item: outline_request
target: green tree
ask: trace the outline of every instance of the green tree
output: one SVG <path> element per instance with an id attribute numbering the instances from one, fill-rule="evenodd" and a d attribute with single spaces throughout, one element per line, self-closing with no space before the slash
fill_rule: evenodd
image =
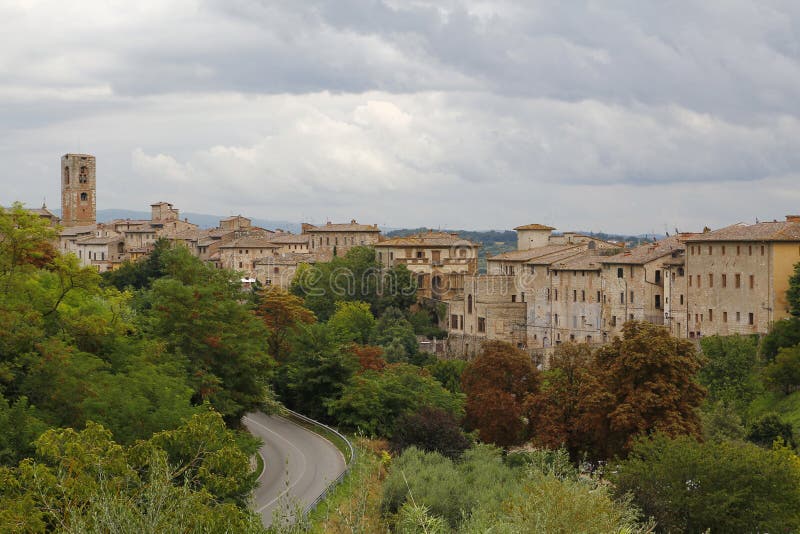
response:
<path id="1" fill-rule="evenodd" d="M 772 361 L 777 355 L 781 348 L 792 347 L 800 344 L 800 317 L 791 317 L 774 322 L 770 331 L 762 340 L 760 350 L 761 355 L 764 360 L 768 362 Z"/>
<path id="2" fill-rule="evenodd" d="M 387 308 L 376 323 L 373 344 L 383 347 L 386 360 L 391 363 L 414 363 L 419 352 L 419 345 L 412 325 L 405 317 L 404 313 L 399 308 Z"/>
<path id="3" fill-rule="evenodd" d="M 713 403 L 721 401 L 734 404 L 739 410 L 743 411 L 755 397 L 761 389 L 754 372 L 757 365 L 757 339 L 752 336 L 732 335 L 734 336 L 709 336 L 701 339 L 701 348 L 706 360 L 698 375 L 699 382 L 708 389 L 708 400 Z"/>
<path id="4" fill-rule="evenodd" d="M 651 438 L 642 438 L 636 441 L 627 459 L 616 466 L 610 475 L 618 495 L 632 494 L 634 501 L 646 515 L 655 518 L 659 532 L 788 532 L 800 529 L 800 463 L 794 454 L 785 450 L 765 450 L 749 443 L 734 441 L 714 441 L 700 443 L 687 436 L 672 438 L 659 433 Z"/>
<path id="5" fill-rule="evenodd" d="M 208 401 L 232 424 L 236 424 L 244 413 L 260 407 L 267 399 L 267 385 L 271 375 L 273 361 L 267 353 L 265 342 L 269 334 L 265 326 L 241 300 L 241 286 L 235 274 L 205 265 L 181 246 L 166 252 L 162 257 L 167 275 L 153 282 L 146 294 L 147 309 L 146 330 L 148 334 L 165 341 L 169 350 L 185 361 L 193 390 L 195 404 Z"/>
<path id="6" fill-rule="evenodd" d="M 143 258 L 137 261 L 126 261 L 117 269 L 103 273 L 102 276 L 105 284 L 115 287 L 120 290 L 124 290 L 128 288 L 137 289 L 148 289 L 153 281 L 168 274 L 162 257 L 172 248 L 170 241 L 164 238 L 159 238 L 155 243 L 151 252 Z"/>
<path id="7" fill-rule="evenodd" d="M 310 417 L 321 420 L 329 420 L 327 405 L 339 398 L 346 385 L 359 367 L 358 361 L 351 351 L 346 349 L 327 324 L 310 324 L 299 326 L 292 340 L 291 357 L 279 367 L 276 382 L 276 388 L 286 405 Z"/>
<path id="8" fill-rule="evenodd" d="M 397 419 L 404 414 L 413 412 L 424 406 L 439 408 L 458 418 L 463 414 L 463 396 L 451 393 L 444 388 L 424 370 L 409 364 L 393 364 L 379 372 L 373 371 L 366 371 L 354 377 L 345 387 L 340 398 L 328 403 L 330 412 L 342 426 L 361 431 L 369 435 L 389 437 L 395 432 Z"/>
<path id="9" fill-rule="evenodd" d="M 262 319 L 269 330 L 267 342 L 270 355 L 279 361 L 283 360 L 287 357 L 290 347 L 289 339 L 299 324 L 310 324 L 315 322 L 316 318 L 312 312 L 303 306 L 303 301 L 298 297 L 278 289 L 267 289 L 258 294 L 256 314 Z"/>
<path id="10" fill-rule="evenodd" d="M 336 310 L 329 320 L 327 325 L 335 332 L 336 336 L 344 342 L 354 342 L 361 345 L 368 344 L 373 336 L 376 323 L 375 319 L 371 312 L 369 304 L 364 302 L 356 301 L 350 302 L 336 302 Z"/>
<path id="11" fill-rule="evenodd" d="M 798 390 L 800 387 L 800 344 L 790 347 L 786 347 L 780 348 L 774 360 L 765 367 L 763 371 L 766 384 L 771 389 L 779 391 L 786 395 Z"/>
<path id="12" fill-rule="evenodd" d="M 716 403 L 708 405 L 702 410 L 701 415 L 704 439 L 709 441 L 736 440 L 743 440 L 746 433 L 741 416 L 733 404 L 720 401 Z"/>
<path id="13" fill-rule="evenodd" d="M 447 389 L 453 393 L 462 393 L 461 387 L 462 375 L 468 364 L 466 360 L 441 360 L 437 359 L 434 363 L 426 366 L 431 375 L 436 379 Z"/>
<path id="14" fill-rule="evenodd" d="M 47 429 L 47 425 L 37 417 L 36 410 L 30 406 L 26 397 L 20 397 L 11 405 L 0 393 L 0 429 L 4 429 L 0 434 L 0 465 L 14 465 L 24 458 L 32 455 L 34 451 L 33 443 L 38 436 Z"/>
<path id="15" fill-rule="evenodd" d="M 793 448 L 796 446 L 792 424 L 783 421 L 776 413 L 768 413 L 751 423 L 748 428 L 746 439 L 751 442 L 763 447 L 771 448 L 776 440 L 778 440 Z"/>
<path id="16" fill-rule="evenodd" d="M 787 290 L 786 295 L 790 314 L 795 317 L 800 317 L 800 263 L 797 263 L 794 267 L 793 273 L 789 279 L 789 287 Z"/>

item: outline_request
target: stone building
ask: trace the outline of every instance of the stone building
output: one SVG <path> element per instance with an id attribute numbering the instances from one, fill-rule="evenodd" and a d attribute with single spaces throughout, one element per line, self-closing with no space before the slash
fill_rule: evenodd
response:
<path id="1" fill-rule="evenodd" d="M 481 245 L 464 239 L 453 233 L 429 231 L 408 236 L 386 239 L 374 245 L 379 263 L 384 269 L 399 265 L 405 265 L 416 278 L 418 297 L 422 299 L 451 300 L 462 297 L 464 292 L 464 276 L 477 274 L 478 268 L 478 251 Z"/>
<path id="2" fill-rule="evenodd" d="M 270 239 L 271 242 L 282 247 L 276 252 L 283 254 L 310 254 L 309 246 L 310 236 L 307 234 L 297 234 L 278 232 L 276 232 Z"/>
<path id="3" fill-rule="evenodd" d="M 267 256 L 254 260 L 254 276 L 259 282 L 265 286 L 276 287 L 284 290 L 288 290 L 300 265 L 314 263 L 314 259 L 312 255 L 307 253 L 285 252 L 276 252 L 276 254 L 271 256 Z"/>
<path id="4" fill-rule="evenodd" d="M 350 249 L 356 246 L 371 246 L 377 244 L 380 238 L 380 231 L 376 225 L 366 225 L 357 223 L 355 219 L 348 223 L 334 223 L 328 222 L 324 225 L 317 226 L 306 223 L 302 223 L 302 234 L 309 235 L 309 249 L 316 259 L 322 261 L 329 261 L 332 257 L 337 255 L 342 256 Z"/>
<path id="5" fill-rule="evenodd" d="M 95 267 L 100 273 L 115 269 L 127 258 L 124 246 L 124 240 L 123 236 L 115 232 L 100 228 L 93 235 L 81 238 L 77 242 L 77 255 L 82 265 Z"/>
<path id="6" fill-rule="evenodd" d="M 256 261 L 270 256 L 274 256 L 281 247 L 280 245 L 274 244 L 267 237 L 255 236 L 245 236 L 219 245 L 220 263 L 221 268 L 244 272 L 248 277 L 255 278 L 256 272 Z"/>
<path id="7" fill-rule="evenodd" d="M 61 205 L 62 209 L 61 220 L 62 227 L 83 226 L 96 224 L 96 164 L 95 157 L 87 154 L 65 154 L 61 159 Z"/>
<path id="8" fill-rule="evenodd" d="M 788 316 L 788 305 L 785 295 L 794 265 L 800 261 L 800 216 L 787 216 L 785 221 L 762 222 L 749 225 L 740 223 L 717 230 L 695 235 L 687 239 L 686 270 L 688 285 L 688 306 L 683 336 L 691 338 L 711 335 L 748 334 L 766 334 L 773 322 Z"/>

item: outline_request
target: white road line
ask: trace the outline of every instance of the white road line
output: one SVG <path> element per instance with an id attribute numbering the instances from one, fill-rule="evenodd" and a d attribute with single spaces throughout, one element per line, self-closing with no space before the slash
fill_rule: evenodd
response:
<path id="1" fill-rule="evenodd" d="M 259 513 L 279 499 L 293 488 L 301 480 L 305 473 L 307 468 L 306 458 L 302 451 L 290 441 L 279 434 L 254 420 L 246 416 L 243 418 L 268 432 L 273 434 L 290 445 L 293 449 L 297 451 L 302 458 L 303 469 L 301 473 L 294 483 L 293 483 L 277 496 L 275 498 L 256 510 L 257 513 Z M 265 463 L 265 468 L 262 474 L 266 473 L 266 459 L 262 457 Z"/>

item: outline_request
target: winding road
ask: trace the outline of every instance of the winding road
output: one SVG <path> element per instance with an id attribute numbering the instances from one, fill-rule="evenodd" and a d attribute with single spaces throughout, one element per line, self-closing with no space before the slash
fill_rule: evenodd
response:
<path id="1" fill-rule="evenodd" d="M 346 468 L 345 460 L 341 452 L 332 443 L 318 435 L 284 418 L 260 413 L 250 413 L 243 418 L 243 422 L 249 431 L 263 440 L 264 444 L 259 451 L 264 461 L 264 470 L 259 478 L 259 485 L 253 493 L 254 510 L 259 513 L 265 526 L 269 526 L 272 522 L 274 512 L 280 509 L 282 514 L 289 514 L 298 509 L 304 509 L 316 499 Z"/>

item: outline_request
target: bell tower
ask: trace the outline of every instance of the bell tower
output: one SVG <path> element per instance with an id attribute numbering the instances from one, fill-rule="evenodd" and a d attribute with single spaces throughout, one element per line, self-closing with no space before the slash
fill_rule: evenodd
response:
<path id="1" fill-rule="evenodd" d="M 96 224 L 96 170 L 95 157 L 87 154 L 65 154 L 61 159 L 61 191 L 62 211 L 61 216 L 63 227 L 90 225 Z"/>

